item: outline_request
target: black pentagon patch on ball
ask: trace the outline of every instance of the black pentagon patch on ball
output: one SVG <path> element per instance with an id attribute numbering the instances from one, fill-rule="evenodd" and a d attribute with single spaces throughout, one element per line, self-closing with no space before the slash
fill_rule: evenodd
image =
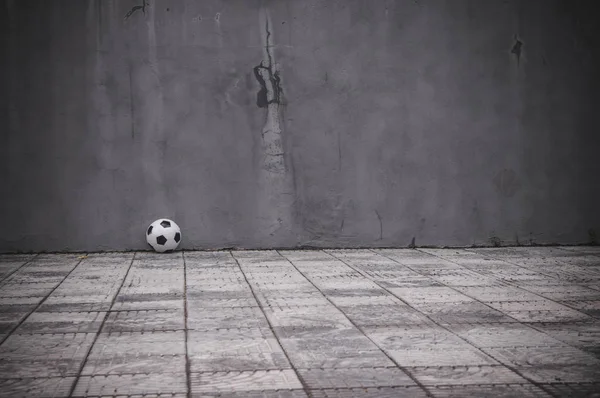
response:
<path id="1" fill-rule="evenodd" d="M 167 242 L 167 238 L 165 236 L 161 235 L 157 237 L 156 240 L 159 245 L 163 245 Z"/>
<path id="2" fill-rule="evenodd" d="M 153 227 L 152 225 L 148 228 L 147 235 L 150 235 L 152 233 Z"/>
<path id="3" fill-rule="evenodd" d="M 180 233 L 178 232 L 177 232 L 174 237 L 175 242 L 179 243 L 178 242 L 180 241 L 181 237 Z"/>
<path id="4" fill-rule="evenodd" d="M 164 220 L 159 224 L 164 228 L 166 228 L 171 227 L 171 223 L 168 221 Z"/>

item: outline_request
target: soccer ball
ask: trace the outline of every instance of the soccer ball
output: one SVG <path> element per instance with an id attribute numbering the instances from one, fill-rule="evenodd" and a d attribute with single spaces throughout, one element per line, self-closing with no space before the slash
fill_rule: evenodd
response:
<path id="1" fill-rule="evenodd" d="M 149 245 L 157 252 L 170 252 L 177 248 L 181 240 L 181 232 L 179 226 L 174 221 L 167 219 L 158 219 L 149 226 L 146 233 L 146 238 Z"/>

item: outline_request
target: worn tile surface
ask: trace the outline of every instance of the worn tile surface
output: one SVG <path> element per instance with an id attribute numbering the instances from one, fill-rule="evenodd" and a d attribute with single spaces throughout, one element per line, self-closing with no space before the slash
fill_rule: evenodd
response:
<path id="1" fill-rule="evenodd" d="M 595 247 L 522 247 L 477 249 L 430 249 L 235 251 L 200 252 L 0 255 L 0 397 L 91 397 L 112 396 L 135 397 L 280 397 L 527 397 L 598 396 L 600 375 L 600 250 Z"/>

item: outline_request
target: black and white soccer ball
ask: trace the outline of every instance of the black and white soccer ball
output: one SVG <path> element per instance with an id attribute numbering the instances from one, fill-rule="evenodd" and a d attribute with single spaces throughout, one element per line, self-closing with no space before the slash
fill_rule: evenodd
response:
<path id="1" fill-rule="evenodd" d="M 146 232 L 147 243 L 157 252 L 167 252 L 175 250 L 178 246 L 182 237 L 180 228 L 174 221 L 167 219 L 158 219 L 149 226 Z"/>

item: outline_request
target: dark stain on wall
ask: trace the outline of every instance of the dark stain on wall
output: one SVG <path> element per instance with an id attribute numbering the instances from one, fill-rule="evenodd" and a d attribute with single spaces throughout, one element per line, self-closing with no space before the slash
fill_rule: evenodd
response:
<path id="1" fill-rule="evenodd" d="M 598 245 L 598 238 L 595 229 L 591 228 L 588 231 L 589 239 L 590 237 L 590 241 L 589 243 L 593 245 Z"/>
<path id="2" fill-rule="evenodd" d="M 511 50 L 511 54 L 514 54 L 517 60 L 517 64 L 520 64 L 520 60 L 522 52 L 523 42 L 518 39 L 517 35 L 515 35 L 515 42 Z"/>
<path id="3" fill-rule="evenodd" d="M 141 10 L 145 15 L 145 12 L 146 6 L 150 5 L 144 0 L 142 0 L 142 4 L 141 5 L 137 5 L 133 7 L 132 8 L 125 16 L 124 19 L 126 20 L 130 18 L 136 11 Z"/>
<path id="4" fill-rule="evenodd" d="M 271 64 L 270 66 L 264 66 L 262 61 L 259 65 L 253 68 L 254 74 L 261 88 L 257 94 L 256 103 L 259 108 L 266 108 L 270 104 L 281 104 L 282 89 L 281 89 L 279 72 L 277 71 L 273 72 Z M 268 91 L 265 80 L 262 76 L 260 72 L 261 69 L 267 72 L 267 75 L 273 88 L 273 99 L 269 100 L 268 97 Z"/>
<path id="5" fill-rule="evenodd" d="M 380 235 L 378 240 L 382 240 L 383 238 L 383 225 L 382 218 L 376 208 L 375 211 L 375 212 L 379 221 L 380 227 Z"/>

